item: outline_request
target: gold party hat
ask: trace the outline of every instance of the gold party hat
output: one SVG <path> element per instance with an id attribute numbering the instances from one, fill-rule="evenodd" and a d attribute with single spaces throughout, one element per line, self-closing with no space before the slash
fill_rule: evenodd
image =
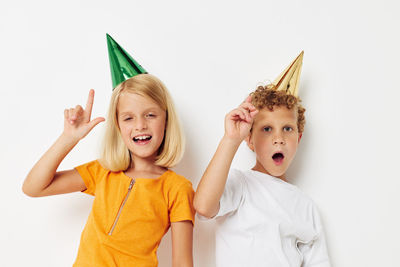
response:
<path id="1" fill-rule="evenodd" d="M 284 91 L 288 94 L 290 94 L 297 97 L 298 95 L 298 86 L 299 84 L 302 65 L 304 51 L 302 51 L 296 59 L 285 69 L 273 83 L 275 86 L 277 91 L 280 90 Z"/>

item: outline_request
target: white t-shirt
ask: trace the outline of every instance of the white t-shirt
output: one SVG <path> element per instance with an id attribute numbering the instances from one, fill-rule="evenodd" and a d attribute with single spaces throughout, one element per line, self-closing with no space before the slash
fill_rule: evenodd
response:
<path id="1" fill-rule="evenodd" d="M 330 266 L 323 229 L 317 210 L 313 202 L 295 186 L 285 182 L 278 178 L 259 172 L 251 170 L 245 171 L 231 170 L 228 177 L 224 192 L 220 200 L 220 208 L 218 213 L 215 217 L 217 221 L 216 240 L 216 259 L 218 267 L 251 267 L 266 266 L 271 267 L 290 266 L 303 267 L 307 266 L 320 267 Z"/>

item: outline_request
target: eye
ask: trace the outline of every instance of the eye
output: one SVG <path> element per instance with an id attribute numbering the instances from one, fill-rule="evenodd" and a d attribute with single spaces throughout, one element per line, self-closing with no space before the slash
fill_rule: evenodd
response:
<path id="1" fill-rule="evenodd" d="M 293 131 L 293 128 L 289 126 L 286 126 L 283 128 L 284 132 L 289 132 Z"/>
<path id="2" fill-rule="evenodd" d="M 122 120 L 124 121 L 128 121 L 132 119 L 131 117 L 127 117 Z"/>
<path id="3" fill-rule="evenodd" d="M 269 126 L 265 127 L 263 129 L 264 132 L 271 132 L 272 130 L 273 129 Z"/>
<path id="4" fill-rule="evenodd" d="M 156 117 L 156 115 L 152 113 L 148 113 L 146 116 L 146 117 L 151 118 Z"/>

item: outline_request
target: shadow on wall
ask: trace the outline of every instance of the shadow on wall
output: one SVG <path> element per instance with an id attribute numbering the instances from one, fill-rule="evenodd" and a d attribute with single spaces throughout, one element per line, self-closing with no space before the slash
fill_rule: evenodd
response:
<path id="1" fill-rule="evenodd" d="M 297 185 L 302 184 L 303 179 L 307 179 L 304 174 L 304 167 L 307 160 L 307 156 L 311 146 L 310 141 L 311 143 L 312 137 L 312 133 L 308 124 L 308 120 L 309 110 L 307 106 L 308 92 L 307 88 L 308 88 L 307 84 L 309 83 L 307 79 L 303 79 L 301 87 L 299 91 L 299 95 L 302 100 L 301 104 L 303 105 L 306 110 L 305 115 L 306 122 L 303 135 L 297 150 L 296 155 L 293 161 L 286 174 L 287 179 L 289 183 Z"/>

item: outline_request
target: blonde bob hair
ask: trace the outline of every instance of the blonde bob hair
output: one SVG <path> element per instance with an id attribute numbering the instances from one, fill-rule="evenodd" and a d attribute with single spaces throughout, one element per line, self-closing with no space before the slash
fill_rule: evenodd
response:
<path id="1" fill-rule="evenodd" d="M 99 161 L 106 168 L 115 172 L 120 171 L 124 171 L 134 164 L 131 160 L 130 152 L 123 141 L 118 124 L 117 105 L 122 92 L 134 93 L 151 99 L 157 103 L 161 109 L 166 110 L 166 127 L 163 141 L 161 143 L 155 163 L 156 165 L 169 168 L 175 166 L 182 158 L 184 151 L 184 136 L 171 98 L 166 87 L 159 79 L 152 75 L 148 74 L 139 74 L 123 82 L 115 88 L 112 94 L 108 112 L 106 130 L 104 138 L 102 155 Z"/>

